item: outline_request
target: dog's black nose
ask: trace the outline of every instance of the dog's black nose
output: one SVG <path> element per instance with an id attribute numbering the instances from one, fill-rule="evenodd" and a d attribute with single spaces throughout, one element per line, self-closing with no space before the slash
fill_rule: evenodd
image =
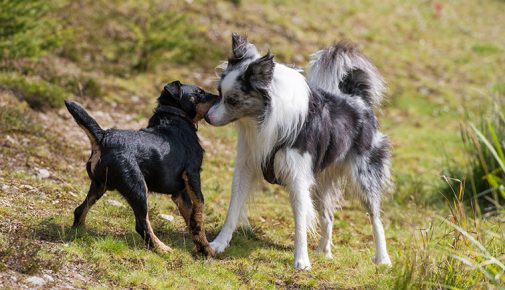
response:
<path id="1" fill-rule="evenodd" d="M 214 101 L 214 104 L 218 102 L 220 100 L 220 96 L 218 95 L 210 94 L 209 93 L 207 97 L 209 97 L 207 98 Z"/>
<path id="2" fill-rule="evenodd" d="M 211 124 L 209 118 L 208 119 L 208 114 L 207 112 L 204 116 L 205 121 L 210 124 Z"/>

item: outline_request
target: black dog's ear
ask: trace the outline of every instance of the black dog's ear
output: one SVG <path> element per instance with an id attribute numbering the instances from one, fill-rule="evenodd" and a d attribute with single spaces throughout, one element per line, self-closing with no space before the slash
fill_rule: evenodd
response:
<path id="1" fill-rule="evenodd" d="M 166 92 L 170 98 L 177 100 L 177 101 L 181 99 L 182 95 L 182 90 L 181 88 L 182 84 L 180 83 L 181 82 L 177 80 L 165 85 L 164 90 L 165 94 Z"/>
<path id="2" fill-rule="evenodd" d="M 237 59 L 242 58 L 247 51 L 247 46 L 248 42 L 246 37 L 241 36 L 237 33 L 233 32 L 232 35 L 232 49 L 233 57 Z"/>
<path id="3" fill-rule="evenodd" d="M 244 74 L 245 80 L 254 88 L 259 89 L 263 89 L 267 87 L 271 83 L 273 76 L 274 68 L 275 64 L 273 60 L 274 56 L 269 53 L 260 58 L 250 63 L 247 69 Z"/>

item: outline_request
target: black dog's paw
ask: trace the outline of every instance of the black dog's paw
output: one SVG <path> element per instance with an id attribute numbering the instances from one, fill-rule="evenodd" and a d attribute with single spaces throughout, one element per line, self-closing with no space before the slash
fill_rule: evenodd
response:
<path id="1" fill-rule="evenodd" d="M 205 246 L 197 247 L 196 255 L 194 256 L 202 256 L 205 258 L 211 258 L 216 256 L 215 250 L 211 247 L 209 245 Z"/>

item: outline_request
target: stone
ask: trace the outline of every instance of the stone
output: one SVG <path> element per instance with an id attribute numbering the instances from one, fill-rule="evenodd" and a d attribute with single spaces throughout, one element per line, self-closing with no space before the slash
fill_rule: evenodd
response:
<path id="1" fill-rule="evenodd" d="M 174 221 L 174 216 L 169 214 L 159 214 L 159 217 L 165 220 L 170 222 Z"/>
<path id="2" fill-rule="evenodd" d="M 46 169 L 38 169 L 37 172 L 37 177 L 41 179 L 45 179 L 49 178 L 50 174 L 48 170 Z"/>
<path id="3" fill-rule="evenodd" d="M 54 278 L 51 276 L 47 274 L 44 274 L 43 276 L 46 281 L 50 282 L 54 282 Z"/>
<path id="4" fill-rule="evenodd" d="M 42 286 L 46 284 L 46 282 L 43 278 L 36 276 L 32 276 L 28 278 L 25 280 L 33 285 L 38 286 Z"/>
<path id="5" fill-rule="evenodd" d="M 124 207 L 124 206 L 121 202 L 111 199 L 110 199 L 106 201 L 107 204 L 118 207 Z"/>

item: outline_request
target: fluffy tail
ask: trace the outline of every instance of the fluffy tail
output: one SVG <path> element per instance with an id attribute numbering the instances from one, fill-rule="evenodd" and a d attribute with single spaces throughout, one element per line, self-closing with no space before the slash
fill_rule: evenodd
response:
<path id="1" fill-rule="evenodd" d="M 66 107 L 77 123 L 85 132 L 90 140 L 92 147 L 97 146 L 102 138 L 104 133 L 104 131 L 99 125 L 81 106 L 74 102 L 68 101 L 66 99 L 65 103 Z"/>
<path id="2" fill-rule="evenodd" d="M 348 42 L 341 42 L 331 47 L 319 51 L 312 55 L 310 63 L 310 70 L 308 76 L 309 85 L 319 88 L 334 94 L 347 94 L 359 96 L 369 105 L 374 108 L 379 107 L 382 101 L 385 88 L 384 80 L 376 68 L 367 57 L 362 54 L 357 48 L 355 44 Z"/>

